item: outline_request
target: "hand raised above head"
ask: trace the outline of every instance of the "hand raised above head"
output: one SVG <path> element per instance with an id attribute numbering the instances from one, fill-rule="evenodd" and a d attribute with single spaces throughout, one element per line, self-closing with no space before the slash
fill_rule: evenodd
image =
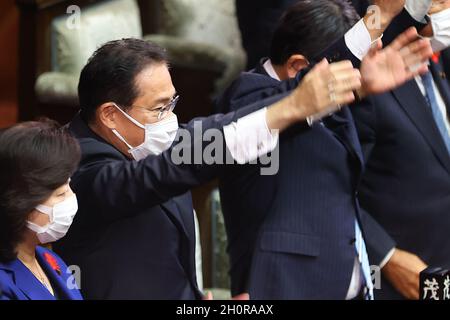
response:
<path id="1" fill-rule="evenodd" d="M 415 28 L 411 28 L 398 36 L 389 46 L 383 49 L 381 40 L 372 48 L 363 60 L 360 68 L 362 79 L 362 91 L 360 92 L 362 96 L 381 93 L 395 89 L 416 76 L 428 71 L 426 63 L 433 53 L 429 40 L 425 39 L 420 39 Z"/>

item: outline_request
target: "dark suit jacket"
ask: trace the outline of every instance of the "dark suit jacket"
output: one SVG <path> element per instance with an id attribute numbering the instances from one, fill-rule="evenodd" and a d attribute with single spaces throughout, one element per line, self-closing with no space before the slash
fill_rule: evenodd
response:
<path id="1" fill-rule="evenodd" d="M 354 224 L 359 215 L 355 194 L 362 168 L 362 154 L 350 111 L 345 107 L 340 113 L 325 120 L 326 126 L 316 124 L 311 128 L 301 123 L 280 136 L 279 173 L 274 176 L 261 176 L 257 168 L 246 166 L 229 169 L 220 182 L 221 197 L 227 230 L 231 263 L 232 294 L 249 292 L 251 299 L 344 299 L 349 286 L 356 254 L 354 243 Z M 267 92 L 272 92 L 280 83 L 266 75 L 261 67 L 254 72 L 242 74 L 225 95 L 221 103 L 229 106 L 230 110 L 236 110 L 247 104 L 266 96 Z"/>
<path id="2" fill-rule="evenodd" d="M 442 57 L 441 58 L 441 64 L 446 75 L 450 75 L 450 48 L 448 48 L 441 53 Z M 450 84 L 450 76 L 447 76 L 447 80 Z"/>
<path id="3" fill-rule="evenodd" d="M 40 265 L 51 283 L 56 296 L 54 296 L 40 283 L 26 266 L 18 259 L 5 263 L 0 263 L 0 300 L 53 300 L 57 299 L 62 300 L 82 300 L 81 295 L 75 284 L 74 279 L 69 279 L 72 275 L 67 266 L 55 253 L 42 247 L 36 247 L 36 256 Z M 69 288 L 67 284 L 75 285 Z"/>
<path id="4" fill-rule="evenodd" d="M 80 165 L 71 180 L 71 186 L 78 197 L 79 209 L 67 236 L 53 247 L 68 263 L 80 266 L 82 273 L 81 281 L 83 294 L 88 299 L 189 299 L 202 298 L 197 286 L 194 258 L 195 237 L 192 202 L 189 189 L 210 180 L 220 174 L 220 165 L 176 165 L 170 160 L 171 149 L 158 156 L 150 156 L 139 162 L 128 159 L 120 152 L 93 132 L 80 117 L 76 116 L 69 126 L 69 130 L 78 140 L 81 146 L 82 156 Z M 202 120 L 203 129 L 216 128 L 221 130 L 223 126 L 261 107 L 257 104 L 244 110 L 226 115 L 217 115 Z M 193 130 L 193 121 L 186 129 Z M 188 141 L 187 145 L 194 146 L 194 141 Z"/>
<path id="5" fill-rule="evenodd" d="M 365 103 L 352 109 L 357 126 L 367 164 L 367 168 L 360 187 L 360 203 L 383 227 L 397 244 L 398 248 L 412 252 L 422 258 L 428 265 L 450 267 L 450 156 L 435 123 L 431 110 L 414 80 L 391 92 L 371 98 Z M 431 68 L 435 81 L 446 103 L 450 116 L 450 85 L 442 77 L 442 68 L 432 62 Z M 402 298 L 387 281 L 383 281 L 381 290 L 376 292 L 379 298 Z"/>

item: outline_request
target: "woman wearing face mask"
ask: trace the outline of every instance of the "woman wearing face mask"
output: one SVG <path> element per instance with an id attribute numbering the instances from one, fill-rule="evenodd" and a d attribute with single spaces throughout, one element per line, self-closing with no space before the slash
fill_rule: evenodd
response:
<path id="1" fill-rule="evenodd" d="M 69 185 L 69 179 L 79 162 L 80 154 L 78 143 L 54 123 L 49 121 L 22 123 L 0 132 L 0 286 L 2 290 L 0 300 L 80 300 L 81 296 L 76 284 L 76 274 L 72 275 L 66 264 L 53 252 L 41 246 L 58 240 L 66 234 L 78 209 L 77 200 Z"/>

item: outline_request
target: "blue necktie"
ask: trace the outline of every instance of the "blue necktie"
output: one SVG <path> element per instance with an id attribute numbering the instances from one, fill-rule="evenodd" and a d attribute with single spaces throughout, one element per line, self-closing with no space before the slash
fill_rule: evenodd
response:
<path id="1" fill-rule="evenodd" d="M 426 99 L 428 103 L 431 108 L 434 119 L 443 139 L 449 153 L 450 155 L 450 135 L 446 127 L 445 120 L 443 115 L 439 107 L 435 93 L 433 83 L 433 79 L 432 74 L 429 72 L 421 76 L 426 93 Z"/>
<path id="2" fill-rule="evenodd" d="M 361 267 L 365 282 L 366 287 L 365 294 L 365 300 L 374 300 L 373 289 L 373 285 L 369 261 L 366 247 L 359 224 L 357 220 L 355 220 L 355 231 L 356 243 L 355 241 L 356 250 Z"/>

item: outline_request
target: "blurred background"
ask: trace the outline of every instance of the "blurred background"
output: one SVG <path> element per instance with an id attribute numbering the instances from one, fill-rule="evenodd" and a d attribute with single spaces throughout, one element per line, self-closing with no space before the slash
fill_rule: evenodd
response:
<path id="1" fill-rule="evenodd" d="M 18 43 L 19 21 L 19 13 L 14 0 L 4 0 L 0 2 L 0 42 L 2 46 L 2 50 L 0 50 L 0 127 L 4 127 L 15 123 L 17 116 L 17 111 L 18 101 L 17 92 L 18 80 L 17 76 L 18 62 Z"/>

